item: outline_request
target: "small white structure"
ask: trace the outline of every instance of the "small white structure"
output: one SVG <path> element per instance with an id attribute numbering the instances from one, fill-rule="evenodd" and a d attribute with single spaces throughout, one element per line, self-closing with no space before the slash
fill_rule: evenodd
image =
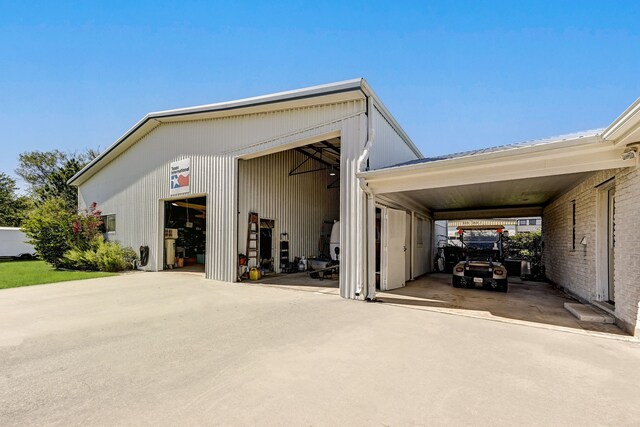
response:
<path id="1" fill-rule="evenodd" d="M 29 259 L 33 258 L 35 255 L 35 249 L 31 244 L 27 242 L 28 238 L 20 228 L 12 227 L 0 227 L 0 258 Z"/>

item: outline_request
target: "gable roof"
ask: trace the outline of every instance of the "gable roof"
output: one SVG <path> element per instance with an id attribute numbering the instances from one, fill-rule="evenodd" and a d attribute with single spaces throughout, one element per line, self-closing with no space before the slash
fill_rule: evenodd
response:
<path id="1" fill-rule="evenodd" d="M 349 80 L 260 96 L 218 103 L 149 113 L 145 116 L 104 151 L 70 179 L 67 184 L 74 185 L 79 185 L 156 127 L 162 123 L 210 118 L 235 115 L 241 110 L 245 114 L 263 111 L 269 108 L 275 108 L 276 103 L 278 109 L 309 106 L 332 102 L 338 102 L 367 96 L 373 98 L 379 110 L 404 139 L 407 144 L 417 156 L 422 157 L 421 152 L 406 134 L 363 78 Z M 359 91 L 359 95 L 354 94 Z"/>

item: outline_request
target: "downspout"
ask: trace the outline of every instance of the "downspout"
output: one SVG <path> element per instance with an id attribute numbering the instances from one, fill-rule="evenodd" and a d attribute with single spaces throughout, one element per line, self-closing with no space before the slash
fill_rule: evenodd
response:
<path id="1" fill-rule="evenodd" d="M 363 239 L 359 239 L 359 253 L 363 254 L 366 250 L 365 277 L 360 277 L 358 281 L 355 295 L 358 297 L 362 294 L 365 284 L 369 285 L 367 289 L 366 299 L 372 299 L 374 296 L 371 291 L 371 286 L 375 281 L 375 247 L 369 241 L 370 237 L 375 235 L 375 203 L 373 193 L 368 186 L 364 178 L 358 176 L 358 181 L 361 189 L 365 194 L 367 199 L 367 203 L 365 212 L 366 216 L 366 231 Z M 357 162 L 357 172 L 365 171 L 364 166 L 370 155 L 370 151 L 373 144 L 375 131 L 373 123 L 373 115 L 374 107 L 372 97 L 365 94 L 367 101 L 367 140 L 360 156 Z M 362 211 L 361 198 L 358 198 L 358 212 Z"/>

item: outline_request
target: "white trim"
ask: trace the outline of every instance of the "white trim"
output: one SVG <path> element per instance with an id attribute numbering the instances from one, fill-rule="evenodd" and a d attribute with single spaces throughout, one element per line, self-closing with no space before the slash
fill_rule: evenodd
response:
<path id="1" fill-rule="evenodd" d="M 613 141 L 618 145 L 626 144 L 626 143 L 635 141 L 625 141 L 625 138 L 640 128 L 640 98 L 639 98 L 633 103 L 617 118 L 603 131 L 602 136 L 604 139 Z"/>
<path id="2" fill-rule="evenodd" d="M 359 177 L 365 178 L 369 186 L 375 194 L 449 187 L 454 186 L 560 175 L 635 166 L 635 159 L 621 160 L 622 147 L 615 147 L 611 142 L 602 142 L 596 143 L 590 138 L 588 141 L 556 143 L 533 147 L 525 147 L 504 152 L 490 153 L 480 155 L 364 172 L 358 173 Z"/>

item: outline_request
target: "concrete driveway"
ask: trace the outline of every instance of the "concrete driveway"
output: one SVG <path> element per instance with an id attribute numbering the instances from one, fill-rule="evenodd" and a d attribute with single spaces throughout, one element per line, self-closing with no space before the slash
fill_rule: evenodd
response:
<path id="1" fill-rule="evenodd" d="M 505 293 L 473 288 L 453 288 L 451 282 L 451 274 L 428 274 L 406 284 L 408 286 L 390 291 L 379 292 L 376 297 L 385 303 L 404 305 L 414 308 L 516 323 L 540 327 L 553 327 L 559 329 L 576 329 L 582 331 L 591 331 L 595 334 L 600 333 L 620 335 L 628 335 L 616 325 L 581 321 L 568 312 L 563 305 L 567 302 L 575 303 L 578 302 L 548 283 L 531 281 L 523 281 L 518 278 L 510 279 L 509 291 Z"/>
<path id="2" fill-rule="evenodd" d="M 137 273 L 116 277 L 0 291 L 0 425 L 48 424 L 69 425 L 193 424 L 244 425 L 418 425 L 439 424 L 510 425 L 636 425 L 640 416 L 640 345 L 635 342 L 450 315 L 400 306 L 347 301 L 333 295 L 263 286 L 217 283 L 189 274 Z"/>

